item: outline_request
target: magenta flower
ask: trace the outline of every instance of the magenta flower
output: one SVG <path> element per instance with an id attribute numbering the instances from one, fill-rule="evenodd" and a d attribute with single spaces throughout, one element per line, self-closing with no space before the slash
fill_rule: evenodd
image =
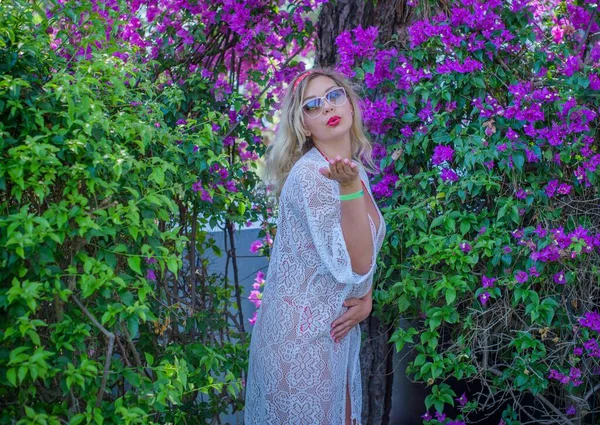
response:
<path id="1" fill-rule="evenodd" d="M 485 162 L 482 164 L 488 168 L 488 170 L 492 170 L 494 166 L 494 162 L 495 161 L 491 160 L 487 162 Z"/>
<path id="2" fill-rule="evenodd" d="M 250 247 L 250 252 L 255 253 L 261 248 L 263 247 L 263 244 L 261 240 L 257 240 L 253 242 L 252 243 Z"/>
<path id="3" fill-rule="evenodd" d="M 447 181 L 451 181 L 453 182 L 458 181 L 458 177 L 454 171 L 447 169 L 443 169 L 441 172 L 441 177 L 442 181 L 446 182 Z"/>
<path id="4" fill-rule="evenodd" d="M 492 287 L 497 278 L 490 277 L 492 278 L 485 276 L 482 276 L 482 285 L 484 288 L 488 288 Z"/>
<path id="5" fill-rule="evenodd" d="M 456 400 L 461 406 L 465 406 L 467 404 L 468 400 L 465 393 L 464 393 L 458 398 L 456 398 Z"/>
<path id="6" fill-rule="evenodd" d="M 532 266 L 529 270 L 529 272 L 530 276 L 539 277 L 540 275 L 535 266 Z"/>
<path id="7" fill-rule="evenodd" d="M 561 285 L 566 283 L 566 276 L 564 270 L 561 270 L 561 271 L 555 274 L 554 274 L 553 278 L 555 283 L 557 284 L 561 284 Z"/>
<path id="8" fill-rule="evenodd" d="M 554 196 L 558 187 L 558 180 L 552 180 L 548 182 L 548 183 L 544 188 L 544 190 L 546 194 L 550 198 Z"/>
<path id="9" fill-rule="evenodd" d="M 525 190 L 521 189 L 519 189 L 515 194 L 515 196 L 516 198 L 521 200 L 526 199 L 527 195 L 527 193 Z"/>
<path id="10" fill-rule="evenodd" d="M 479 294 L 479 299 L 481 303 L 481 304 L 485 306 L 488 301 L 490 297 L 490 294 L 486 291 L 487 292 L 483 292 L 480 296 Z"/>
<path id="11" fill-rule="evenodd" d="M 434 148 L 434 153 L 432 157 L 432 165 L 438 165 L 446 161 L 451 162 L 453 158 L 454 151 L 451 147 L 439 145 Z"/>
<path id="12" fill-rule="evenodd" d="M 525 283 L 528 279 L 528 274 L 524 271 L 518 271 L 515 276 L 515 279 L 520 283 Z"/>
<path id="13" fill-rule="evenodd" d="M 597 76 L 599 75 L 591 74 L 589 76 L 589 85 L 590 89 L 595 91 L 600 90 L 600 78 Z"/>
<path id="14" fill-rule="evenodd" d="M 556 192 L 559 194 L 564 195 L 565 195 L 569 194 L 572 188 L 570 185 L 563 183 L 558 188 Z"/>
<path id="15" fill-rule="evenodd" d="M 146 279 L 153 281 L 155 281 L 157 280 L 156 275 L 154 271 L 155 270 L 149 269 L 147 271 Z"/>
<path id="16" fill-rule="evenodd" d="M 212 197 L 208 191 L 202 188 L 200 188 L 201 195 L 201 199 L 204 201 L 210 202 L 211 203 L 213 202 L 213 198 Z"/>
<path id="17" fill-rule="evenodd" d="M 575 347 L 573 350 L 573 355 L 576 356 L 581 356 L 583 353 L 583 348 L 581 347 Z"/>

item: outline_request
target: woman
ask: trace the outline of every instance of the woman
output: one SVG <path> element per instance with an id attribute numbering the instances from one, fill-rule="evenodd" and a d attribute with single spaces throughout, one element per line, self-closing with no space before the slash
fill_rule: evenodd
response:
<path id="1" fill-rule="evenodd" d="M 355 92 L 341 74 L 326 70 L 310 70 L 294 78 L 284 101 L 277 137 L 267 153 L 267 169 L 279 201 L 278 225 L 261 305 L 251 338 L 245 417 L 245 425 L 360 425 L 362 396 L 359 355 L 361 333 L 358 324 L 371 313 L 371 288 L 376 259 L 385 235 L 385 225 L 371 194 L 367 174 L 359 159 L 372 166 L 370 144 L 362 129 L 362 122 Z"/>

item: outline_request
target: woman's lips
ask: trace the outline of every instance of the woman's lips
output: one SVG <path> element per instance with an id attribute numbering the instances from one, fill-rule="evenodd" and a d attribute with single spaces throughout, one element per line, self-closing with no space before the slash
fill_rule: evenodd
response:
<path id="1" fill-rule="evenodd" d="M 330 118 L 327 123 L 328 126 L 337 126 L 339 123 L 341 119 L 339 116 L 334 116 Z"/>

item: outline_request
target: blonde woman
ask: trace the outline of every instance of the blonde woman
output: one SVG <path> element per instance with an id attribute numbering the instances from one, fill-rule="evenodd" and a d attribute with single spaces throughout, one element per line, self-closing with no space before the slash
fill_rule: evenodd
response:
<path id="1" fill-rule="evenodd" d="M 381 215 L 372 197 L 367 175 L 361 161 L 372 166 L 370 144 L 364 133 L 356 94 L 344 77 L 330 70 L 310 70 L 294 78 L 284 101 L 277 136 L 267 152 L 267 170 L 279 201 L 278 224 L 261 305 L 251 338 L 248 378 L 246 388 L 245 425 L 360 425 L 362 394 L 359 359 L 360 339 L 359 323 L 371 313 L 371 289 L 377 254 L 381 247 L 386 229 Z"/>

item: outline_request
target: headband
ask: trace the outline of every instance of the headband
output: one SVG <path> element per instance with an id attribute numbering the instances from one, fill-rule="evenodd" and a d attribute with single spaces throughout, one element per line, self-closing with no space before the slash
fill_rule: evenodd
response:
<path id="1" fill-rule="evenodd" d="M 293 89 L 295 91 L 297 86 L 299 85 L 301 81 L 307 77 L 311 72 L 312 71 L 306 71 L 298 77 L 294 84 Z"/>

